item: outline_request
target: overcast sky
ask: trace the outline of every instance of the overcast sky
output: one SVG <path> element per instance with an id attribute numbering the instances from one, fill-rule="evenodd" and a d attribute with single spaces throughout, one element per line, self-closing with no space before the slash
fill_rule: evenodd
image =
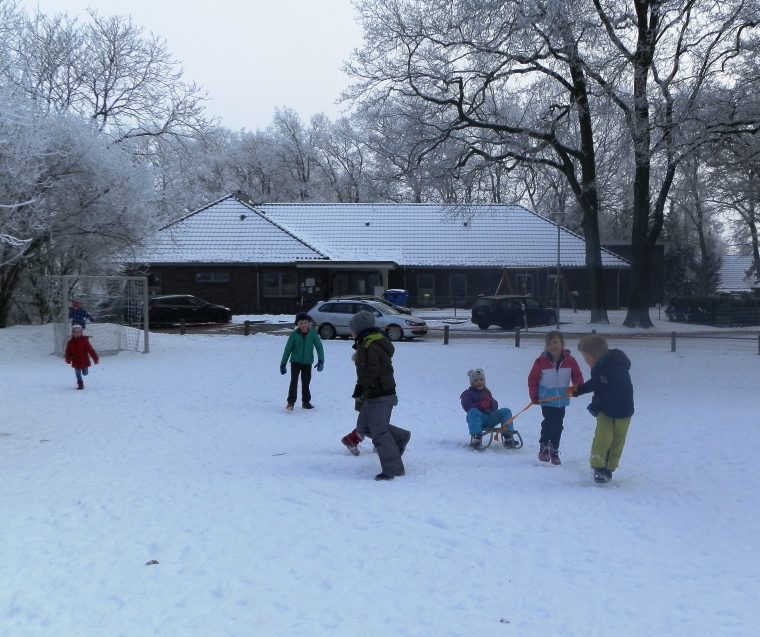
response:
<path id="1" fill-rule="evenodd" d="M 62 13 L 83 17 L 88 6 L 104 15 L 131 15 L 135 24 L 165 39 L 171 52 L 184 68 L 186 80 L 201 83 L 210 96 L 207 111 L 221 120 L 227 128 L 256 130 L 270 125 L 275 107 L 291 107 L 306 121 L 315 113 L 323 112 L 333 119 L 341 115 L 341 107 L 334 103 L 350 80 L 341 72 L 341 65 L 361 43 L 361 31 L 355 20 L 355 12 L 349 0 L 71 0 L 23 0 L 18 4 L 28 11 L 38 7 L 46 14 Z"/>

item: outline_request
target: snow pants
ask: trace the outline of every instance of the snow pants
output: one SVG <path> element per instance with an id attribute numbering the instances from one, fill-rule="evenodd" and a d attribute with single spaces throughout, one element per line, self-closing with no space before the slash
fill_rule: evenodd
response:
<path id="1" fill-rule="evenodd" d="M 310 385 L 312 369 L 310 364 L 291 363 L 290 372 L 291 376 L 287 400 L 287 404 L 295 404 L 297 397 L 297 391 L 299 375 L 301 380 L 301 395 L 302 403 L 311 403 Z"/>
<path id="2" fill-rule="evenodd" d="M 543 418 L 541 425 L 540 444 L 546 444 L 551 443 L 554 449 L 559 449 L 560 441 L 563 429 L 563 422 L 565 414 L 565 407 L 555 407 L 541 406 Z"/>
<path id="3" fill-rule="evenodd" d="M 389 424 L 393 407 L 398 403 L 395 395 L 365 399 L 357 418 L 356 430 L 359 434 L 370 437 L 377 452 L 382 472 L 394 475 L 402 475 L 404 468 L 401 456 L 411 435 L 409 431 Z"/>
<path id="4" fill-rule="evenodd" d="M 612 471 L 617 469 L 622 453 L 631 419 L 632 417 L 613 419 L 600 412 L 597 416 L 597 424 L 591 450 L 590 463 L 592 468 L 606 468 Z"/>
<path id="5" fill-rule="evenodd" d="M 512 413 L 510 409 L 506 408 L 501 408 L 492 414 L 487 414 L 474 407 L 468 411 L 466 417 L 470 435 L 478 435 L 482 433 L 483 429 L 488 428 L 497 427 L 508 420 L 512 418 Z M 514 432 L 514 427 L 510 424 L 507 429 Z"/>

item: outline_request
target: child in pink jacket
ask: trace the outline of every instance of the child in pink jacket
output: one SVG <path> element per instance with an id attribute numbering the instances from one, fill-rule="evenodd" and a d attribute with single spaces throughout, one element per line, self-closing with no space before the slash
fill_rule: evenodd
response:
<path id="1" fill-rule="evenodd" d="M 559 448 L 565 413 L 565 408 L 569 403 L 568 389 L 571 385 L 577 387 L 583 383 L 583 377 L 579 365 L 564 345 L 563 335 L 558 331 L 550 331 L 545 338 L 545 351 L 536 359 L 528 376 L 529 395 L 534 404 L 541 404 L 543 418 L 539 443 L 540 447 L 538 457 L 539 461 L 560 465 Z"/>

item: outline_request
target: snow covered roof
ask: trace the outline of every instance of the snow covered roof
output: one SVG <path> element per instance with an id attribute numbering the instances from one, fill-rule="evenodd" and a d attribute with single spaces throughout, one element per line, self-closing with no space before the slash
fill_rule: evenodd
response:
<path id="1" fill-rule="evenodd" d="M 231 195 L 184 217 L 163 229 L 158 240 L 144 251 L 145 261 L 149 263 L 228 262 L 292 262 L 316 260 L 377 262 L 392 262 L 402 266 L 453 266 L 514 268 L 549 267 L 557 263 L 557 227 L 550 220 L 521 206 L 485 205 L 457 206 L 434 204 L 310 204 L 297 203 L 251 205 Z M 564 267 L 585 267 L 585 244 L 583 237 L 561 228 L 561 262 Z M 605 267 L 628 267 L 628 262 L 603 249 L 602 260 Z"/>
<path id="2" fill-rule="evenodd" d="M 721 280 L 719 284 L 718 291 L 726 292 L 744 290 L 750 290 L 754 288 L 760 288 L 760 284 L 756 283 L 754 275 L 746 275 L 752 265 L 752 256 L 728 255 L 723 255 L 721 267 Z"/>
<path id="3" fill-rule="evenodd" d="M 228 196 L 189 214 L 161 229 L 155 238 L 145 246 L 137 260 L 147 263 L 291 263 L 297 261 L 322 260 L 326 256 L 271 219 L 234 197 Z"/>

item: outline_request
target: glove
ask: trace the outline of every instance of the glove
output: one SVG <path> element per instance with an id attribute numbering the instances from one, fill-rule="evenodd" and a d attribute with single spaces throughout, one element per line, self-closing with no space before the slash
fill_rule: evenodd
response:
<path id="1" fill-rule="evenodd" d="M 567 388 L 566 392 L 566 396 L 569 397 L 576 397 L 576 392 L 578 388 L 575 386 L 571 385 Z"/>
<path id="2" fill-rule="evenodd" d="M 287 373 L 287 369 L 285 364 L 282 364 L 280 367 L 280 372 L 283 376 L 284 375 Z"/>
<path id="3" fill-rule="evenodd" d="M 363 397 L 364 389 L 361 385 L 357 384 L 356 383 L 354 391 L 352 395 L 352 398 L 361 398 Z"/>
<path id="4" fill-rule="evenodd" d="M 324 362 L 325 361 L 319 360 L 315 366 L 318 372 L 322 372 L 324 368 Z"/>

